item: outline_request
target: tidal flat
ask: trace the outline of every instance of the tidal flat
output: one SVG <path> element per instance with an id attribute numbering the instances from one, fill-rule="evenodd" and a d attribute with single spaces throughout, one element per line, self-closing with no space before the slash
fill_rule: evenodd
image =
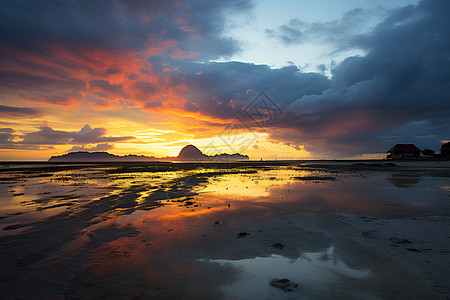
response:
<path id="1" fill-rule="evenodd" d="M 279 161 L 278 162 L 71 164 L 2 164 L 0 170 L 0 298 L 5 299 L 450 299 L 450 161 L 386 162 L 382 161 Z"/>

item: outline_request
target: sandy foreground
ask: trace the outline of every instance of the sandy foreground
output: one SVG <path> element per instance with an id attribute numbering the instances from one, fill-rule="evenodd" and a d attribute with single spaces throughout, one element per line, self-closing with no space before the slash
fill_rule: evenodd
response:
<path id="1" fill-rule="evenodd" d="M 0 172 L 0 288 L 3 298 L 14 299 L 443 299 L 449 298 L 450 266 L 450 181 L 449 162 L 401 162 L 394 165 L 385 162 L 320 162 L 279 162 L 215 164 L 194 164 L 38 165 L 4 165 Z"/>
<path id="2" fill-rule="evenodd" d="M 353 226 L 359 231 L 361 235 L 368 243 L 381 249 L 393 258 L 403 263 L 420 274 L 423 278 L 427 279 L 434 288 L 449 297 L 450 285 L 450 217 L 441 216 L 418 217 L 403 219 L 379 219 L 374 217 L 368 216 L 355 215 L 346 213 L 338 213 L 336 217 L 340 220 Z"/>

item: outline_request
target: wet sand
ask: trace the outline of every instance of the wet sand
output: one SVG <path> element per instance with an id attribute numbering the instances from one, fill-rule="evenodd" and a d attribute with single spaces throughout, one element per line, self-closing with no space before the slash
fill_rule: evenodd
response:
<path id="1" fill-rule="evenodd" d="M 4 298 L 14 299 L 265 299 L 445 299 L 449 297 L 449 254 L 450 180 L 449 162 L 402 162 L 392 165 L 385 162 L 318 162 L 258 162 L 211 164 L 168 163 L 96 165 L 48 165 L 31 168 L 24 166 L 0 170 L 0 256 L 0 289 Z M 274 278 L 291 280 L 290 291 L 269 284 Z"/>

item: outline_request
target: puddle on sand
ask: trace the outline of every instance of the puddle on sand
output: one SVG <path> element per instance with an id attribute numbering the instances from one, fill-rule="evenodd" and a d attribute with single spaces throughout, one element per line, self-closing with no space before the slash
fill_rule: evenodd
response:
<path id="1" fill-rule="evenodd" d="M 62 214 L 75 214 L 84 210 L 84 206 L 91 202 L 97 202 L 101 197 L 119 195 L 125 192 L 136 193 L 136 205 L 142 204 L 153 191 L 168 182 L 181 175 L 181 172 L 163 172 L 131 173 L 121 172 L 117 174 L 113 172 L 114 168 L 100 167 L 98 168 L 91 168 L 52 172 L 47 172 L 43 169 L 18 171 L 12 170 L 8 173 L 2 173 L 0 177 L 0 236 L 13 235 L 21 233 L 50 218 Z M 112 204 L 110 213 L 115 210 Z"/>
<path id="2" fill-rule="evenodd" d="M 230 284 L 222 286 L 220 289 L 228 299 L 238 299 L 245 295 L 255 299 L 273 299 L 277 298 L 286 299 L 299 299 L 304 298 L 316 299 L 328 295 L 345 295 L 345 291 L 348 287 L 335 285 L 338 282 L 348 282 L 360 280 L 370 280 L 371 276 L 374 280 L 374 274 L 369 270 L 361 270 L 349 268 L 334 252 L 334 245 L 321 252 L 307 253 L 303 253 L 296 259 L 288 258 L 278 254 L 273 254 L 268 257 L 258 257 L 250 259 L 234 260 L 209 260 L 210 263 L 217 263 L 222 266 L 230 266 L 241 270 L 237 280 Z M 291 289 L 290 293 L 280 294 L 280 291 L 275 289 L 266 283 L 275 278 L 288 278 L 299 286 Z M 348 296 L 361 299 L 367 298 L 368 295 L 356 289 L 347 294 Z M 340 288 L 341 292 L 337 292 Z"/>
<path id="3" fill-rule="evenodd" d="M 80 169 L 76 176 L 59 175 L 65 180 L 51 180 L 52 176 L 39 178 L 42 191 L 56 182 L 52 195 L 63 196 L 67 193 L 66 187 L 80 182 L 78 199 L 67 200 L 63 197 L 53 202 L 74 201 L 73 205 L 51 216 L 40 219 L 40 223 L 23 232 L 16 231 L 0 249 L 0 254 L 15 253 L 11 263 L 3 263 L 11 279 L 6 278 L 0 286 L 7 295 L 23 297 L 42 292 L 42 299 L 64 294 L 67 299 L 128 298 L 138 296 L 144 299 L 174 298 L 219 299 L 318 299 L 346 298 L 351 299 L 382 299 L 417 298 L 440 299 L 438 295 L 416 274 L 378 250 L 365 245 L 353 228 L 336 220 L 335 211 L 391 217 L 427 215 L 440 211 L 450 211 L 442 199 L 448 200 L 448 191 L 441 188 L 443 179 L 423 177 L 417 185 L 399 188 L 389 182 L 384 172 L 349 173 L 313 172 L 287 167 L 275 167 L 239 174 L 215 174 L 204 180 L 198 180 L 197 174 L 209 172 L 205 169 L 188 171 L 108 174 L 108 169 L 85 174 Z M 14 185 L 10 189 L 16 189 L 25 182 L 24 193 L 28 204 L 16 203 L 19 210 L 37 209 L 47 197 L 28 187 L 31 179 Z M 287 294 L 269 285 L 271 278 L 288 278 L 300 285 Z M 22 234 L 31 245 L 27 250 L 23 245 Z M 235 238 L 239 232 L 250 233 L 242 239 Z M 283 244 L 284 248 L 276 249 L 271 246 L 276 243 Z M 319 180 L 324 176 L 336 177 L 336 180 Z M 196 193 L 178 198 L 191 189 Z M 8 222 L 10 215 L 0 221 Z M 425 194 L 434 196 L 429 201 Z"/>

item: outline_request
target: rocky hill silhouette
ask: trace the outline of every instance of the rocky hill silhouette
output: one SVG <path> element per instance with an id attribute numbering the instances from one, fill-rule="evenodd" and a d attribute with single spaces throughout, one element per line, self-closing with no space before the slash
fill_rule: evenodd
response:
<path id="1" fill-rule="evenodd" d="M 177 155 L 177 160 L 200 160 L 205 159 L 208 157 L 202 153 L 198 148 L 193 145 L 188 145 L 184 147 L 183 147 L 179 153 L 178 157 Z"/>
<path id="2" fill-rule="evenodd" d="M 107 152 L 89 152 L 85 151 L 73 152 L 59 156 L 53 156 L 47 161 L 52 162 L 139 162 L 162 161 L 241 161 L 250 159 L 247 155 L 242 155 L 238 153 L 234 154 L 225 154 L 225 153 L 212 156 L 203 154 L 198 148 L 193 145 L 184 146 L 176 157 L 165 157 L 159 158 L 151 156 L 128 155 L 122 156 L 111 154 Z"/>

